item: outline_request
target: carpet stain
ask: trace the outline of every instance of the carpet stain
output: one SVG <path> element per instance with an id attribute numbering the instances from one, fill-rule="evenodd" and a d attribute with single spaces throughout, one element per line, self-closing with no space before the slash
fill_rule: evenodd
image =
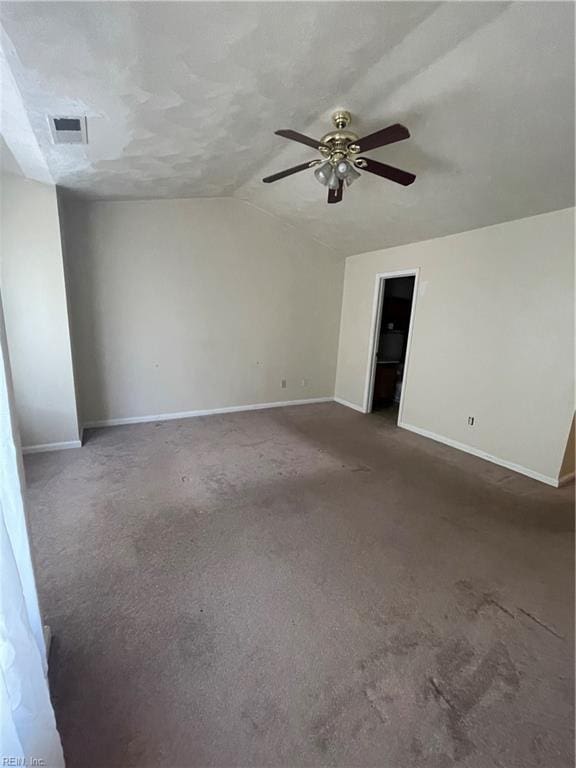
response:
<path id="1" fill-rule="evenodd" d="M 516 616 L 512 609 L 503 604 L 502 600 L 498 593 L 491 591 L 477 591 L 468 580 L 458 580 L 455 585 L 464 601 L 468 603 L 468 615 L 471 617 L 479 616 L 482 612 L 488 609 L 492 609 L 501 612 L 511 619 L 515 620 Z"/>
<path id="2" fill-rule="evenodd" d="M 285 717 L 273 698 L 262 693 L 246 701 L 242 707 L 241 712 L 241 719 L 249 726 L 249 730 L 261 737 L 270 732 L 279 728 Z"/>
<path id="3" fill-rule="evenodd" d="M 438 676 L 429 680 L 434 696 L 441 701 L 446 714 L 447 725 L 453 744 L 453 756 L 456 761 L 462 760 L 474 751 L 475 746 L 468 732 L 467 717 L 474 709 L 490 695 L 494 698 L 501 696 L 508 698 L 513 697 L 520 687 L 520 676 L 505 645 L 499 641 L 478 660 L 475 651 L 466 640 L 460 639 L 440 649 L 436 657 Z"/>
<path id="4" fill-rule="evenodd" d="M 533 621 L 537 624 L 542 628 L 560 640 L 564 640 L 564 637 L 548 624 L 544 622 L 534 615 L 521 607 L 517 609 L 525 616 Z"/>

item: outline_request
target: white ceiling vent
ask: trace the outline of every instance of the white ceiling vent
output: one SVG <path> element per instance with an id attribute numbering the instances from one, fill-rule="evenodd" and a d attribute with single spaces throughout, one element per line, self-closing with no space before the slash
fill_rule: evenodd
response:
<path id="1" fill-rule="evenodd" d="M 60 116 L 51 116 L 48 118 L 53 142 L 56 144 L 87 144 L 87 130 L 86 117 Z"/>

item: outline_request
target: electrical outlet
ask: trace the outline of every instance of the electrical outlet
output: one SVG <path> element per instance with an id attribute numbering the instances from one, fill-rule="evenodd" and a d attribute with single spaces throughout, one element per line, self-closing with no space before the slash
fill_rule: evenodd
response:
<path id="1" fill-rule="evenodd" d="M 301 386 L 303 387 L 307 387 L 308 385 L 308 380 L 306 378 L 302 378 L 301 382 Z"/>
<path id="2" fill-rule="evenodd" d="M 474 426 L 475 418 L 476 417 L 470 416 L 468 418 L 468 425 L 470 426 Z"/>
<path id="3" fill-rule="evenodd" d="M 282 389 L 286 389 L 287 383 L 286 379 L 282 379 L 281 382 L 281 387 Z"/>

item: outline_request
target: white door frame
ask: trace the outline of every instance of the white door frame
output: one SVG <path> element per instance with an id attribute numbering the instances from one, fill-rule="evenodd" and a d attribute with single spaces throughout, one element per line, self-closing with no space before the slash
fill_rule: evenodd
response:
<path id="1" fill-rule="evenodd" d="M 398 414 L 398 423 L 402 423 L 402 415 L 407 379 L 415 312 L 418 294 L 419 268 L 381 273 L 376 273 L 375 284 L 368 356 L 365 379 L 365 388 L 363 406 L 364 413 L 371 412 L 376 368 L 376 359 L 381 320 L 385 281 L 392 278 L 414 276 L 415 280 L 411 308 L 404 366 L 402 386 Z"/>

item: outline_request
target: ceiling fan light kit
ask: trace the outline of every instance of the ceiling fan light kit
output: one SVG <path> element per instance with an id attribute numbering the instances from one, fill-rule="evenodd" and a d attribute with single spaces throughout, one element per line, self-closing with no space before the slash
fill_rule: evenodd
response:
<path id="1" fill-rule="evenodd" d="M 263 182 L 270 183 L 315 166 L 314 175 L 319 182 L 328 188 L 328 203 L 336 203 L 342 201 L 344 185 L 349 186 L 362 175 L 356 169 L 367 171 L 405 186 L 412 184 L 416 175 L 371 159 L 357 157 L 358 153 L 375 149 L 410 138 L 409 130 L 400 124 L 395 124 L 360 139 L 357 134 L 347 129 L 351 121 L 350 111 L 340 110 L 331 115 L 334 129 L 323 136 L 319 141 L 289 129 L 277 130 L 275 134 L 318 150 L 324 160 L 315 159 L 264 178 Z"/>

